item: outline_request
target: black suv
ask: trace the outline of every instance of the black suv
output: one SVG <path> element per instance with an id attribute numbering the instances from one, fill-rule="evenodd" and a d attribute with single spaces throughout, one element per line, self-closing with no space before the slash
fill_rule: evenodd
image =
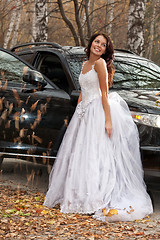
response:
<path id="1" fill-rule="evenodd" d="M 74 92 L 72 97 L 72 91 L 73 87 L 68 86 L 68 92 L 61 89 L 46 77 L 39 72 L 32 66 L 11 52 L 4 49 L 0 48 L 0 163 L 2 163 L 4 157 L 14 157 L 22 159 L 45 163 L 53 163 L 67 125 L 74 111 L 76 105 L 77 97 Z M 74 82 L 70 84 L 74 86 Z"/>
<path id="2" fill-rule="evenodd" d="M 86 58 L 84 48 L 67 46 L 63 47 L 57 44 L 51 43 L 32 43 L 19 45 L 13 48 L 12 51 L 25 60 L 23 64 L 28 66 L 27 62 L 40 72 L 42 73 L 45 80 L 34 79 L 33 71 L 27 70 L 27 73 L 21 76 L 21 82 L 12 81 L 11 88 L 8 84 L 6 91 L 7 95 L 2 102 L 5 107 L 8 101 L 8 108 L 13 103 L 12 113 L 7 115 L 0 125 L 2 134 L 1 139 L 4 145 L 1 145 L 1 154 L 18 155 L 22 158 L 36 161 L 40 160 L 43 162 L 52 162 L 55 157 L 68 123 L 74 111 L 80 91 L 80 87 L 78 81 L 78 77 L 81 70 L 82 61 Z M 146 59 L 124 50 L 116 50 L 114 63 L 116 70 L 114 77 L 114 84 L 110 91 L 117 91 L 127 102 L 137 125 L 139 130 L 142 156 L 145 172 L 151 176 L 160 177 L 160 108 L 159 104 L 160 78 L 160 67 Z M 9 78 L 5 70 L 5 79 Z M 6 128 L 8 122 L 11 128 Z M 3 93 L 0 98 L 3 99 Z M 18 128 L 15 126 L 19 123 Z"/>

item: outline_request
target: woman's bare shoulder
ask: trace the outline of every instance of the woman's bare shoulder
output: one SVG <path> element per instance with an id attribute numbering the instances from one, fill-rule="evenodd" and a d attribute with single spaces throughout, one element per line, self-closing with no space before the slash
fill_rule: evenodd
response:
<path id="1" fill-rule="evenodd" d="M 99 64 L 101 64 L 104 63 L 102 64 L 106 63 L 104 59 L 102 58 L 100 58 L 94 63 Z"/>
<path id="2" fill-rule="evenodd" d="M 103 58 L 99 58 L 95 63 L 95 70 L 101 70 L 106 68 L 106 63 L 104 59 Z"/>

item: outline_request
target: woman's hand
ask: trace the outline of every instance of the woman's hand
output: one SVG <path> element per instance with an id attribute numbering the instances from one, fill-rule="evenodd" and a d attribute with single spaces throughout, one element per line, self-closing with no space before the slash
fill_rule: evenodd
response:
<path id="1" fill-rule="evenodd" d="M 78 100 L 77 105 L 82 101 L 82 92 L 81 90 Z"/>
<path id="2" fill-rule="evenodd" d="M 112 125 L 111 121 L 105 121 L 105 128 L 107 132 L 108 137 L 110 138 L 112 133 Z"/>

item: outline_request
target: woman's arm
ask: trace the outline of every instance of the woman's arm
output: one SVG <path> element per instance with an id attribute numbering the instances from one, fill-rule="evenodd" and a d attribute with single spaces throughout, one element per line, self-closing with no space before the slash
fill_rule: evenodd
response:
<path id="1" fill-rule="evenodd" d="M 77 104 L 79 104 L 82 100 L 82 92 L 80 92 L 80 93 Z"/>
<path id="2" fill-rule="evenodd" d="M 107 73 L 106 65 L 105 61 L 101 58 L 100 59 L 96 61 L 95 65 L 95 69 L 98 75 L 100 88 L 101 89 L 102 97 L 102 103 L 105 114 L 105 127 L 109 138 L 110 137 L 111 137 L 112 130 L 112 126 L 110 110 L 110 106 L 108 100 L 108 87 L 106 79 L 108 78 Z"/>

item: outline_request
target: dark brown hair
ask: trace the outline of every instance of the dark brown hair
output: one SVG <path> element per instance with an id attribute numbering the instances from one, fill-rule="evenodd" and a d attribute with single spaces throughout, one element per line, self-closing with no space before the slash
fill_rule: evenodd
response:
<path id="1" fill-rule="evenodd" d="M 113 75 L 115 71 L 114 65 L 113 64 L 114 54 L 114 50 L 113 45 L 110 38 L 105 34 L 103 33 L 97 33 L 93 35 L 92 36 L 89 41 L 88 45 L 85 50 L 86 52 L 86 54 L 89 60 L 90 54 L 90 50 L 92 43 L 97 36 L 101 35 L 105 38 L 107 42 L 106 46 L 106 50 L 104 54 L 101 55 L 101 59 L 102 58 L 106 61 L 107 65 L 108 75 L 108 83 L 109 87 L 111 87 L 113 83 Z"/>

